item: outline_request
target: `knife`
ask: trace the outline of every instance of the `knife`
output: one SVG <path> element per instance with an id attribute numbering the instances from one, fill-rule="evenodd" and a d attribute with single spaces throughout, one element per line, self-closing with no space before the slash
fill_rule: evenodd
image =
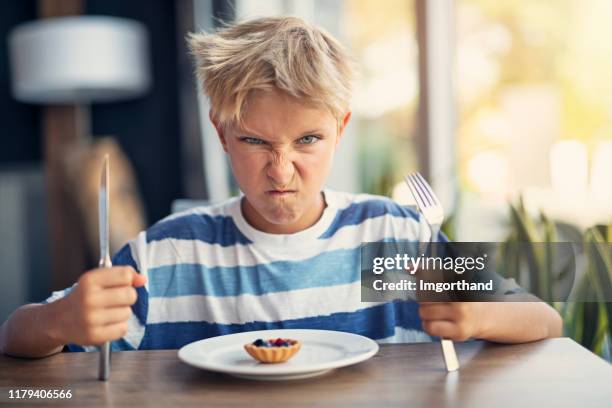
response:
<path id="1" fill-rule="evenodd" d="M 101 176 L 99 195 L 99 231 L 100 255 L 99 268 L 108 268 L 112 267 L 109 251 L 109 162 L 109 157 L 106 153 L 104 160 Z M 100 346 L 99 363 L 99 380 L 104 381 L 108 381 L 110 374 L 110 343 L 106 342 Z"/>

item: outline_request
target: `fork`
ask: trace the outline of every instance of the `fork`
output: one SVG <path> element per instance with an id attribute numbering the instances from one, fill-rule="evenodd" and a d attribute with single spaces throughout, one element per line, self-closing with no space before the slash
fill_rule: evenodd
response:
<path id="1" fill-rule="evenodd" d="M 440 228 L 444 219 L 444 211 L 440 202 L 431 187 L 423 177 L 417 171 L 405 177 L 406 182 L 416 203 L 419 210 L 424 217 L 429 227 L 431 234 L 430 243 L 437 242 Z M 448 372 L 455 371 L 460 367 L 452 340 L 441 339 L 441 344 L 446 368 Z M 427 243 L 421 243 L 420 247 L 424 244 L 426 249 Z"/>

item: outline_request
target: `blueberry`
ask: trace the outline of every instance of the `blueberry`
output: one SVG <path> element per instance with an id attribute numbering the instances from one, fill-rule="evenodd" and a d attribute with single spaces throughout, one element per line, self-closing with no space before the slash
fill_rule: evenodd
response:
<path id="1" fill-rule="evenodd" d="M 258 339 L 256 340 L 252 343 L 254 346 L 260 347 L 264 346 L 265 342 L 261 339 Z"/>

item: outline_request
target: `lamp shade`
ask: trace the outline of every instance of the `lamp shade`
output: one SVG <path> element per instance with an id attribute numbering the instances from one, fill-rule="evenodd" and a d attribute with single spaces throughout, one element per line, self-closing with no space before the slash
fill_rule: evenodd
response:
<path id="1" fill-rule="evenodd" d="M 13 94 L 16 99 L 25 102 L 48 104 L 73 103 L 88 103 L 121 100 L 141 96 L 147 91 L 151 82 L 149 63 L 147 34 L 143 25 L 135 21 L 121 18 L 94 16 L 76 16 L 40 20 L 19 25 L 9 34 L 9 47 Z"/>

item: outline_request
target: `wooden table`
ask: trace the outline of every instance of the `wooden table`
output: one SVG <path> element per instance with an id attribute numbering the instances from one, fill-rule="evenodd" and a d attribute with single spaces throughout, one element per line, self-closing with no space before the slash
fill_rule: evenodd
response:
<path id="1" fill-rule="evenodd" d="M 0 405 L 29 406 L 60 405 L 86 407 L 103 406 L 115 407 L 124 406 L 200 407 L 221 405 L 283 408 L 287 406 L 414 407 L 534 407 L 612 407 L 612 366 L 569 339 L 564 338 L 519 345 L 503 345 L 480 342 L 471 342 L 456 345 L 462 367 L 459 371 L 448 374 L 444 371 L 439 345 L 431 343 L 392 345 L 383 345 L 375 357 L 358 365 L 342 368 L 317 378 L 272 383 L 244 380 L 196 369 L 179 361 L 176 350 L 119 352 L 113 354 L 111 382 L 106 383 L 96 380 L 97 353 L 64 353 L 40 360 L 27 360 L 0 356 Z M 19 388 L 72 390 L 72 400 L 8 400 L 9 390 Z"/>

